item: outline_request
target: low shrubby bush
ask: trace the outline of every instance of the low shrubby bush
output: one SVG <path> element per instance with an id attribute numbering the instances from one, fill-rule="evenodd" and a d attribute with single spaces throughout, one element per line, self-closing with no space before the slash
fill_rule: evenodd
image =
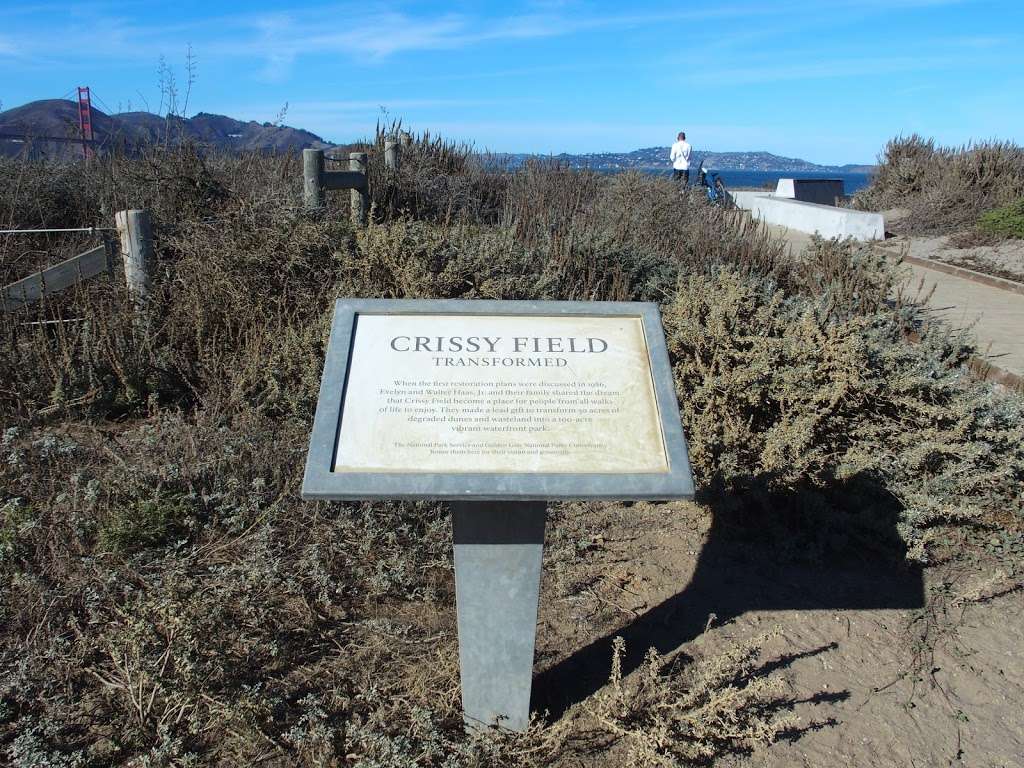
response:
<path id="1" fill-rule="evenodd" d="M 869 186 L 855 195 L 854 206 L 877 211 L 902 207 L 910 212 L 894 226 L 898 231 L 914 234 L 948 234 L 973 227 L 983 214 L 1024 197 L 1024 148 L 1009 142 L 985 141 L 958 148 L 937 147 L 933 141 L 915 135 L 894 139 L 888 143 Z"/>
<path id="2" fill-rule="evenodd" d="M 1024 239 L 1024 197 L 1013 203 L 984 213 L 978 220 L 978 230 L 984 234 L 1001 239 Z"/>
<path id="3" fill-rule="evenodd" d="M 388 138 L 399 135 L 401 124 L 378 128 L 374 141 L 357 149 L 368 152 L 369 175 L 377 181 L 370 189 L 373 217 L 379 221 L 401 216 L 443 224 L 458 222 L 496 223 L 501 217 L 508 178 L 506 174 L 494 172 L 488 158 L 477 155 L 469 145 L 452 143 L 426 133 L 414 136 L 410 144 L 402 147 L 398 172 L 385 169 L 384 146 Z"/>
<path id="4" fill-rule="evenodd" d="M 271 157 L 261 169 L 253 158 L 204 158 L 188 147 L 138 157 L 136 175 L 174 176 L 182 166 L 200 177 L 183 187 L 138 195 L 154 206 L 157 251 L 147 323 L 136 322 L 122 284 L 97 280 L 0 321 L 11 343 L 10 354 L 0 359 L 1 403 L 21 414 L 81 406 L 108 415 L 141 412 L 151 404 L 312 411 L 333 296 L 469 298 L 661 299 L 670 292 L 680 271 L 706 271 L 718 263 L 784 280 L 787 273 L 781 246 L 752 224 L 732 222 L 728 214 L 694 200 L 680 211 L 675 189 L 667 182 L 635 175 L 604 179 L 593 177 L 574 192 L 572 171 L 528 166 L 501 183 L 510 191 L 502 201 L 501 223 L 489 224 L 461 214 L 446 223 L 400 216 L 375 222 L 357 234 L 336 212 L 307 216 L 298 207 L 298 190 L 276 178 L 289 162 Z M 555 203 L 538 208 L 530 203 L 537 188 L 545 200 L 571 195 L 562 215 L 552 219 Z M 43 321 L 76 317 L 76 322 L 30 327 L 19 322 L 25 315 Z M 445 154 L 444 146 L 420 142 L 408 153 Z M 447 157 L 448 173 L 460 170 L 457 161 Z M 126 157 L 104 161 L 131 165 Z M 28 215 L 15 208 L 3 215 Z M 84 306 L 89 316 L 77 323 Z"/>
<path id="5" fill-rule="evenodd" d="M 705 487 L 725 486 L 754 509 L 764 507 L 757 494 L 771 494 L 770 509 L 823 512 L 801 524 L 782 524 L 787 536 L 801 538 L 804 551 L 813 551 L 838 529 L 871 545 L 895 524 L 911 557 L 927 560 L 930 542 L 943 524 L 1005 520 L 1008 511 L 1020 526 L 1024 477 L 1024 409 L 1019 395 L 995 393 L 990 386 L 973 381 L 962 366 L 969 350 L 937 328 L 926 330 L 920 344 L 910 345 L 901 339 L 909 319 L 884 304 L 888 279 L 882 277 L 843 311 L 836 310 L 836 297 L 849 292 L 840 287 L 813 298 L 787 295 L 771 283 L 754 281 L 725 269 L 714 275 L 687 277 L 663 313 L 694 470 Z M 835 246 L 818 242 L 817 251 Z"/>

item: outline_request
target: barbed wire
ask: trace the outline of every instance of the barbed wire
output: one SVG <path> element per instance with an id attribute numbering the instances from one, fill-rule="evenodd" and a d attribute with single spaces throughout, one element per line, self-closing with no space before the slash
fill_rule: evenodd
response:
<path id="1" fill-rule="evenodd" d="M 0 234 L 10 235 L 13 234 L 31 234 L 56 233 L 87 232 L 91 234 L 107 231 L 112 231 L 116 228 L 110 227 L 82 227 L 78 228 L 51 228 L 29 229 L 14 229 L 0 230 Z"/>

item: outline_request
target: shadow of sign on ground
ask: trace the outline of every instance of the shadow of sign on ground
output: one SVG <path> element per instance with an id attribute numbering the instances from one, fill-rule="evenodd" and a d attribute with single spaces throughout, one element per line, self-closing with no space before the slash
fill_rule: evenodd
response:
<path id="1" fill-rule="evenodd" d="M 757 518 L 772 513 L 772 509 L 747 507 L 739 513 L 724 495 L 705 493 L 697 499 L 712 508 L 713 521 L 690 581 L 679 592 L 628 623 L 583 647 L 536 675 L 531 709 L 548 713 L 551 722 L 560 718 L 569 707 L 591 696 L 607 682 L 614 638 L 622 636 L 626 646 L 622 673 L 629 674 L 640 666 L 649 647 L 667 655 L 701 635 L 707 628 L 710 616 L 718 626 L 751 611 L 915 609 L 925 605 L 922 569 L 903 560 L 905 551 L 895 528 L 900 509 L 882 488 L 860 477 L 842 484 L 841 490 L 866 501 L 862 509 L 845 510 L 842 518 L 850 527 L 864 526 L 852 546 L 840 541 L 840 550 L 830 546 L 817 562 L 808 562 L 792 550 L 780 554 L 778 524 L 757 525 Z M 800 509 L 822 504 L 819 491 L 803 489 L 764 502 L 792 519 L 793 515 L 812 521 L 815 510 Z M 824 536 L 843 536 L 841 522 L 838 531 Z M 799 550 L 799 536 L 792 548 Z"/>

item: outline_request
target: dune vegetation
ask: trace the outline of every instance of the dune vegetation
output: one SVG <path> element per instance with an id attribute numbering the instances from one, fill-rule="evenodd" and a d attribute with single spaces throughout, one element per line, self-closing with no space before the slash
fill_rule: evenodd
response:
<path id="1" fill-rule="evenodd" d="M 781 683 L 771 676 L 754 678 L 759 645 L 731 647 L 684 665 L 652 654 L 638 675 L 622 677 L 619 647 L 607 661 L 608 686 L 558 719 L 541 717 L 525 735 L 465 732 L 460 721 L 450 523 L 445 506 L 431 503 L 310 503 L 298 496 L 333 301 L 338 296 L 656 301 L 661 307 L 701 504 L 713 503 L 739 527 L 755 525 L 778 558 L 814 562 L 843 557 L 926 564 L 998 550 L 1012 576 L 1024 552 L 1024 397 L 973 379 L 965 366 L 971 339 L 923 322 L 920 307 L 899 293 L 898 265 L 853 242 L 817 241 L 804 257 L 793 257 L 763 229 L 662 179 L 634 173 L 605 176 L 534 162 L 516 170 L 491 169 L 466 149 L 422 136 L 407 150 L 398 174 L 383 169 L 382 136 L 371 144 L 371 222 L 361 229 L 348 223 L 346 197 L 311 215 L 301 210 L 301 161 L 293 156 L 212 156 L 185 145 L 79 163 L 0 160 L 0 223 L 17 227 L 110 226 L 114 210 L 145 207 L 153 213 L 156 247 L 152 292 L 142 317 L 135 315 L 121 280 L 103 278 L 0 318 L 0 756 L 17 766 L 204 765 L 511 766 L 600 764 L 698 764 L 778 738 L 792 728 Z M 978 146 L 968 159 L 943 164 L 966 178 L 977 167 L 993 175 L 977 205 L 974 182 L 962 181 L 939 202 L 907 180 L 906 164 L 938 165 L 930 143 L 895 141 L 863 204 L 910 206 L 924 230 L 949 221 L 947 200 L 971 200 L 958 224 L 1024 193 L 1020 149 Z M 0 237 L 0 279 L 5 284 L 84 249 L 88 234 Z M 552 530 L 545 568 L 571 575 L 587 557 L 588 546 Z M 552 519 L 598 526 L 602 505 L 558 504 Z"/>
<path id="2" fill-rule="evenodd" d="M 983 141 L 960 147 L 938 147 L 933 140 L 915 134 L 890 140 L 879 159 L 879 165 L 870 185 L 855 196 L 854 205 L 867 210 L 906 209 L 909 214 L 894 226 L 899 232 L 907 234 L 935 235 L 971 232 L 974 237 L 963 242 L 990 242 L 1024 235 L 1019 210 L 1024 201 L 1024 148 L 1011 142 Z"/>

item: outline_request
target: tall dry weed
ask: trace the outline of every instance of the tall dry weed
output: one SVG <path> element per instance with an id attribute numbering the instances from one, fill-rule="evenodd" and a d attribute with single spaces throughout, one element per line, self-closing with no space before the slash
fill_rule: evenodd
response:
<path id="1" fill-rule="evenodd" d="M 402 133 L 402 123 L 394 122 L 389 125 L 379 126 L 373 141 L 356 147 L 368 153 L 368 172 L 371 179 L 370 194 L 374 214 L 378 221 L 399 217 L 407 217 L 444 224 L 473 222 L 494 224 L 500 216 L 507 182 L 507 175 L 489 169 L 489 159 L 476 154 L 470 145 L 449 141 L 426 132 L 410 136 L 411 142 L 401 148 L 399 168 L 395 171 L 388 169 L 385 163 L 385 142 L 397 139 Z"/>
<path id="2" fill-rule="evenodd" d="M 613 645 L 612 667 L 609 685 L 594 697 L 589 710 L 600 726 L 625 745 L 625 764 L 631 768 L 674 768 L 681 765 L 707 764 L 719 757 L 773 743 L 781 733 L 797 725 L 795 718 L 778 714 L 785 706 L 785 686 L 779 677 L 758 675 L 757 663 L 763 644 L 778 632 L 729 646 L 714 655 L 688 665 L 678 658 L 666 661 L 651 648 L 642 666 L 629 681 L 622 679 L 622 658 L 626 650 L 622 639 L 617 637 Z"/>

